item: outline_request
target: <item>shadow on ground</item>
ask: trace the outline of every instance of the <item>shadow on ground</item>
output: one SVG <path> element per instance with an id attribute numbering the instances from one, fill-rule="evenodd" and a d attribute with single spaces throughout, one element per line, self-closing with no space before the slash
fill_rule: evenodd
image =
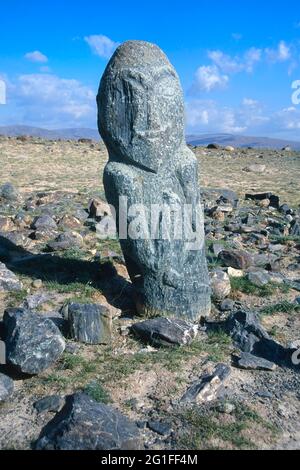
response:
<path id="1" fill-rule="evenodd" d="M 134 307 L 132 299 L 132 284 L 120 275 L 110 261 L 101 263 L 97 262 L 74 259 L 63 258 L 51 253 L 41 254 L 34 254 L 21 247 L 17 246 L 9 240 L 0 235 L 0 261 L 6 264 L 8 268 L 17 275 L 23 275 L 28 276 L 33 279 L 40 279 L 44 282 L 52 282 L 62 286 L 67 286 L 75 283 L 82 284 L 82 288 L 88 285 L 100 291 L 106 298 L 109 304 L 125 312 L 134 312 Z"/>

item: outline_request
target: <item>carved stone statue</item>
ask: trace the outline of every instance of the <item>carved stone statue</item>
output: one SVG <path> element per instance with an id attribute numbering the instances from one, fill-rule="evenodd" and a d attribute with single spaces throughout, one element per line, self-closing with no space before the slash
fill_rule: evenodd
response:
<path id="1" fill-rule="evenodd" d="M 180 317 L 189 320 L 196 321 L 210 312 L 210 291 L 205 253 L 203 216 L 198 184 L 197 159 L 185 144 L 184 109 L 183 94 L 178 75 L 164 53 L 156 45 L 141 41 L 128 41 L 118 47 L 107 66 L 101 81 L 97 99 L 99 131 L 109 152 L 109 159 L 104 172 L 104 184 L 107 200 L 115 208 L 118 233 L 127 268 L 136 291 L 136 306 L 139 313 L 149 316 L 163 315 Z M 154 238 L 143 221 L 150 214 L 151 223 L 157 230 Z M 186 215 L 181 217 L 178 208 Z M 160 213 L 156 208 L 164 208 Z M 197 239 L 197 243 L 188 243 Z M 137 217 L 134 223 L 134 212 Z M 192 228 L 186 231 L 188 225 Z"/>

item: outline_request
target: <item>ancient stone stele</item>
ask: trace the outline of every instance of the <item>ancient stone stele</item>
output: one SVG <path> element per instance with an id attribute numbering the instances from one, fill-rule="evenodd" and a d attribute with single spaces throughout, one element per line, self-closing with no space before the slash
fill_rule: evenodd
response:
<path id="1" fill-rule="evenodd" d="M 128 41 L 118 47 L 108 64 L 101 80 L 97 101 L 99 131 L 109 152 L 109 159 L 104 172 L 104 186 L 108 203 L 115 208 L 117 229 L 128 272 L 135 288 L 135 297 L 137 312 L 149 316 L 163 315 L 180 317 L 187 320 L 197 321 L 202 316 L 207 316 L 210 311 L 210 291 L 205 252 L 203 214 L 198 183 L 198 167 L 196 158 L 185 143 L 184 108 L 183 94 L 178 75 L 164 53 L 156 45 L 141 41 Z"/>

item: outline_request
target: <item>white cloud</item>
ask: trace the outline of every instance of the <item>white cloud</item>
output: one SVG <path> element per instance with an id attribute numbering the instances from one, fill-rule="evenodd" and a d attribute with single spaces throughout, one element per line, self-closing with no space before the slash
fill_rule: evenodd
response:
<path id="1" fill-rule="evenodd" d="M 245 70 L 248 72 L 252 72 L 254 67 L 257 63 L 261 61 L 262 57 L 262 50 L 258 48 L 252 47 L 246 51 L 244 58 L 245 62 Z"/>
<path id="2" fill-rule="evenodd" d="M 79 126 L 96 127 L 96 117 L 95 92 L 75 79 L 64 79 L 52 74 L 29 74 L 19 76 L 10 88 L 11 99 L 14 104 L 17 116 L 15 122 L 31 125 L 38 125 L 47 127 L 70 127 Z"/>
<path id="3" fill-rule="evenodd" d="M 284 130 L 294 131 L 295 130 L 300 130 L 300 109 L 299 109 L 295 107 L 288 107 L 290 108 L 285 108 L 277 112 L 274 117 L 274 120 L 276 123 L 280 123 L 281 128 Z"/>
<path id="4" fill-rule="evenodd" d="M 259 105 L 259 102 L 253 99 L 249 98 L 244 98 L 242 102 L 242 105 L 245 106 L 254 107 L 255 105 L 255 107 Z"/>
<path id="5" fill-rule="evenodd" d="M 34 52 L 29 52 L 25 54 L 25 58 L 30 61 L 32 62 L 41 63 L 47 63 L 48 61 L 48 57 L 39 51 L 32 51 Z"/>
<path id="6" fill-rule="evenodd" d="M 273 49 L 269 48 L 265 49 L 265 52 L 268 60 L 274 63 L 279 62 L 284 62 L 290 59 L 291 59 L 292 54 L 291 53 L 290 45 L 289 47 L 285 42 L 286 41 L 280 41 L 277 47 L 278 48 Z"/>
<path id="7" fill-rule="evenodd" d="M 213 90 L 213 89 L 226 87 L 229 79 L 227 75 L 222 75 L 216 65 L 210 66 L 202 66 L 197 69 L 195 76 L 195 81 L 194 85 L 197 89 L 204 90 L 208 92 Z"/>
<path id="8" fill-rule="evenodd" d="M 89 35 L 91 36 L 86 36 L 84 39 L 89 45 L 94 54 L 95 54 L 102 58 L 110 58 L 113 53 L 117 47 L 118 47 L 119 43 L 115 42 L 106 36 L 102 35 Z"/>
<path id="9" fill-rule="evenodd" d="M 255 100 L 246 97 L 242 102 L 240 106 L 235 107 L 225 106 L 221 106 L 216 102 L 212 100 L 199 100 L 195 99 L 188 102 L 186 106 L 187 132 L 195 134 L 198 133 L 226 133 L 256 135 L 272 136 L 299 141 L 300 119 L 300 108 L 293 106 L 277 110 L 268 109 L 262 104 Z"/>
<path id="10" fill-rule="evenodd" d="M 229 107 L 219 107 L 215 101 L 209 100 L 192 100 L 186 104 L 186 113 L 187 127 L 190 132 L 202 132 L 207 133 L 211 132 L 240 133 L 246 131 L 246 127 L 239 124 L 235 111 Z"/>
<path id="11" fill-rule="evenodd" d="M 213 50 L 215 51 L 210 51 L 208 52 L 208 56 L 216 66 L 218 66 L 223 72 L 228 73 L 234 73 L 240 71 L 241 67 L 241 65 L 236 57 L 234 58 L 226 54 L 219 50 Z"/>
<path id="12" fill-rule="evenodd" d="M 226 54 L 219 50 L 208 51 L 208 56 L 216 66 L 218 66 L 222 72 L 230 74 L 236 73 L 244 71 L 248 72 L 252 72 L 255 64 L 261 60 L 262 53 L 261 49 L 255 48 L 250 48 L 245 52 L 243 56 L 231 56 Z"/>

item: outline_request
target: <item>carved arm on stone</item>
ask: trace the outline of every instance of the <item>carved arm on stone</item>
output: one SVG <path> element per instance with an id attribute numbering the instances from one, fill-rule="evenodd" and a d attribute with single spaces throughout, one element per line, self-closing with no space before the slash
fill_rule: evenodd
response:
<path id="1" fill-rule="evenodd" d="M 135 171 L 133 167 L 117 162 L 109 162 L 104 171 L 104 182 L 106 190 L 106 196 L 109 203 L 114 206 L 116 213 L 117 224 L 119 224 L 119 196 L 127 197 L 128 209 L 134 204 L 143 204 L 143 187 L 140 175 Z M 148 239 L 132 239 L 128 238 L 125 240 L 120 240 L 123 249 L 125 247 L 125 257 L 132 267 L 132 271 L 149 270 L 156 274 L 160 271 L 163 260 L 159 241 Z M 133 218 L 127 213 L 126 216 L 127 232 Z M 139 266 L 132 260 L 139 259 Z"/>

